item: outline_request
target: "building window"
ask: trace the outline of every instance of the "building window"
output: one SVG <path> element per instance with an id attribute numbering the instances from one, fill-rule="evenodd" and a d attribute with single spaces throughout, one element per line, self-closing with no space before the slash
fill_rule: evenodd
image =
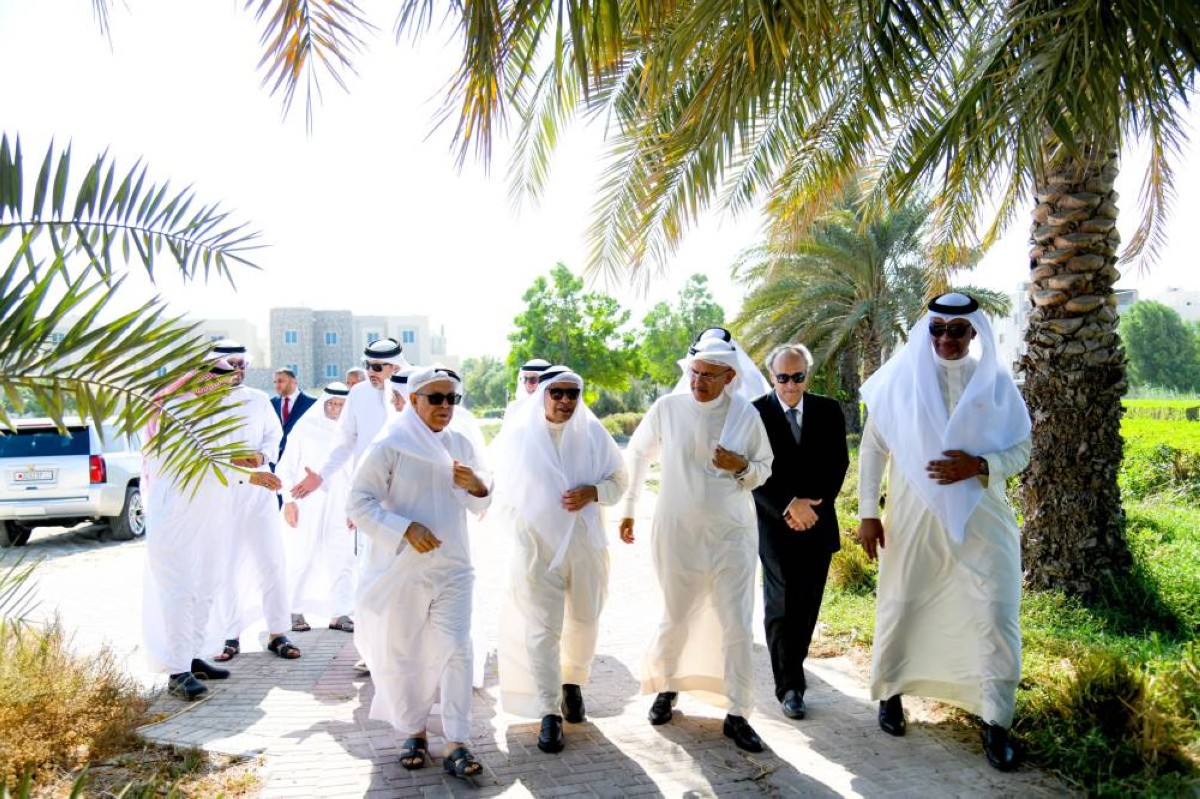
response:
<path id="1" fill-rule="evenodd" d="M 338 336 L 336 332 L 331 331 L 327 331 L 325 334 L 325 344 L 329 346 L 336 345 L 338 342 Z"/>
<path id="2" fill-rule="evenodd" d="M 376 332 L 372 331 L 368 331 L 366 335 L 366 340 L 365 344 L 368 345 L 380 338 L 380 335 Z"/>
<path id="3" fill-rule="evenodd" d="M 338 364 L 326 364 L 325 369 L 325 378 L 336 378 L 340 377 L 340 372 Z"/>
<path id="4" fill-rule="evenodd" d="M 217 342 L 227 337 L 221 334 L 211 334 L 209 337 L 211 342 Z"/>
<path id="5" fill-rule="evenodd" d="M 415 343 L 416 337 L 415 331 L 411 330 L 404 330 L 401 332 L 402 344 L 411 344 Z"/>
<path id="6" fill-rule="evenodd" d="M 298 344 L 298 332 L 295 330 L 284 330 L 284 344 Z"/>
<path id="7" fill-rule="evenodd" d="M 299 368 L 297 364 L 288 364 L 287 367 L 289 369 L 298 377 L 300 376 Z"/>
<path id="8" fill-rule="evenodd" d="M 166 367 L 159 367 L 157 371 L 157 376 L 161 378 L 166 376 L 168 371 Z"/>
<path id="9" fill-rule="evenodd" d="M 65 338 L 65 334 L 59 332 L 51 333 L 49 338 L 51 344 L 58 344 L 62 342 Z"/>

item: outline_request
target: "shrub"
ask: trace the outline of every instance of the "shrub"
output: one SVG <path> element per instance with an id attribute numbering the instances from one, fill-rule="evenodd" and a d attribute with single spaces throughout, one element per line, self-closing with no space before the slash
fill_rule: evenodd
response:
<path id="1" fill-rule="evenodd" d="M 829 579 L 832 584 L 844 591 L 863 596 L 874 594 L 877 582 L 877 565 L 867 557 L 856 537 L 843 534 L 840 550 L 835 553 L 831 561 Z"/>
<path id="2" fill-rule="evenodd" d="M 605 417 L 601 421 L 607 431 L 614 436 L 631 436 L 643 417 L 645 413 L 635 412 L 615 413 Z"/>

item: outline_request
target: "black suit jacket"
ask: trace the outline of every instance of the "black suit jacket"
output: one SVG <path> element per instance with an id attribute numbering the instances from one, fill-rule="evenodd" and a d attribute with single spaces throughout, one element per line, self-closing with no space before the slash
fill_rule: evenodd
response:
<path id="1" fill-rule="evenodd" d="M 295 424 L 309 408 L 315 404 L 315 399 L 303 392 L 299 392 L 290 409 L 288 420 L 283 426 L 283 435 L 281 442 L 279 455 L 282 455 L 286 445 L 288 435 Z M 270 401 L 282 424 L 282 399 L 278 396 L 271 396 Z"/>
<path id="2" fill-rule="evenodd" d="M 766 429 L 773 453 L 772 474 L 765 483 L 753 491 L 760 535 L 781 534 L 800 536 L 815 547 L 832 552 L 840 549 L 840 532 L 835 506 L 836 498 L 842 487 L 849 463 L 844 416 L 838 403 L 829 398 L 809 393 L 804 396 L 800 443 L 796 443 L 783 409 L 772 391 L 753 402 Z M 790 501 L 796 497 L 823 500 L 815 509 L 819 519 L 814 527 L 801 534 L 790 529 L 782 516 Z"/>

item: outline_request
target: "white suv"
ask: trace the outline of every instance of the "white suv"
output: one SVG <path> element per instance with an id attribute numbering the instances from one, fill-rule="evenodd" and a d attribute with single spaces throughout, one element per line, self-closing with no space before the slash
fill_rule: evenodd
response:
<path id="1" fill-rule="evenodd" d="M 103 443 L 95 427 L 76 418 L 64 419 L 68 435 L 62 435 L 48 418 L 14 420 L 16 431 L 0 430 L 0 547 L 24 546 L 35 526 L 68 526 L 89 520 L 108 521 L 108 537 L 117 540 L 129 540 L 144 535 L 145 527 L 140 489 L 142 461 L 139 441 L 105 425 Z"/>

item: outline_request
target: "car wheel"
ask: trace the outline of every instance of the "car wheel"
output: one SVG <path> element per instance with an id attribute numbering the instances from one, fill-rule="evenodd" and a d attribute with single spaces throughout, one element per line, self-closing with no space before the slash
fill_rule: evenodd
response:
<path id="1" fill-rule="evenodd" d="M 142 537 L 145 533 L 145 524 L 144 511 L 139 486 L 128 486 L 124 504 L 121 514 L 109 519 L 109 537 L 114 540 L 125 541 Z"/>
<path id="2" fill-rule="evenodd" d="M 32 528 L 10 521 L 0 522 L 0 548 L 18 547 L 23 546 L 28 542 L 32 532 Z"/>

